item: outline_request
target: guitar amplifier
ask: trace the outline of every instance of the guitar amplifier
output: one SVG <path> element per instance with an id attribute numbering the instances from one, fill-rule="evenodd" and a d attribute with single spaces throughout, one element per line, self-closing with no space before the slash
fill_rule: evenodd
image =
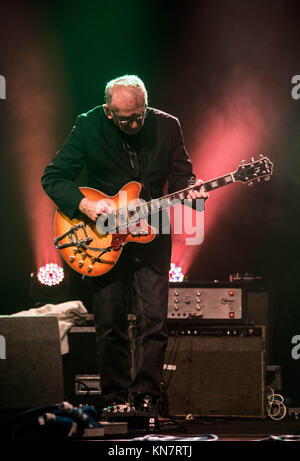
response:
<path id="1" fill-rule="evenodd" d="M 190 414 L 194 416 L 205 417 L 224 417 L 265 418 L 265 326 L 260 326 L 238 325 L 239 326 L 226 325 L 222 326 L 200 325 L 196 327 L 192 325 L 183 327 L 170 326 L 168 346 L 165 357 L 163 380 L 166 398 L 165 411 L 168 416 L 186 416 Z"/>
<path id="2" fill-rule="evenodd" d="M 168 313 L 168 319 L 173 320 L 196 320 L 203 321 L 244 322 L 246 318 L 245 299 L 245 292 L 242 285 L 229 283 L 199 282 L 185 282 L 183 283 L 170 283 L 169 290 Z"/>
<path id="3" fill-rule="evenodd" d="M 169 290 L 168 313 L 168 324 L 180 324 L 184 325 L 187 321 L 191 321 L 196 324 L 211 324 L 215 325 L 230 324 L 234 325 L 238 324 L 263 325 L 265 328 L 267 356 L 268 363 L 272 363 L 274 354 L 272 349 L 273 339 L 273 330 L 272 287 L 270 283 L 263 280 L 239 280 L 241 281 L 221 282 L 195 282 L 169 283 Z"/>

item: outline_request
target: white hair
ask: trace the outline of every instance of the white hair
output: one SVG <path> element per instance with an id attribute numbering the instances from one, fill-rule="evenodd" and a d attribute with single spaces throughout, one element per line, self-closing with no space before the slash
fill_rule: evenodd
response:
<path id="1" fill-rule="evenodd" d="M 143 82 L 138 76 L 134 75 L 125 75 L 120 77 L 119 77 L 112 80 L 107 83 L 105 89 L 105 95 L 106 103 L 110 104 L 112 99 L 114 87 L 118 86 L 131 87 L 142 92 L 144 96 L 145 100 L 145 104 L 147 107 L 148 101 L 148 96 L 147 91 Z"/>

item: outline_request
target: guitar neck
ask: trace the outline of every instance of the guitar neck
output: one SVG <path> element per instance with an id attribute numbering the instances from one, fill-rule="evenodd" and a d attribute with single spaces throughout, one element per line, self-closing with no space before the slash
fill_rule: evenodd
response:
<path id="1" fill-rule="evenodd" d="M 128 222 L 135 222 L 138 220 L 147 218 L 151 214 L 164 210 L 179 203 L 184 202 L 188 197 L 189 191 L 198 190 L 203 186 L 207 193 L 211 191 L 235 182 L 241 182 L 250 185 L 257 181 L 260 182 L 262 178 L 267 181 L 269 180 L 273 172 L 273 163 L 266 157 L 260 154 L 260 158 L 256 161 L 252 158 L 250 163 L 242 162 L 235 171 L 205 182 L 199 186 L 193 185 L 181 190 L 147 202 L 141 202 L 138 206 L 130 204 L 118 209 L 116 213 L 120 228 L 128 224 Z"/>
<path id="2" fill-rule="evenodd" d="M 150 201 L 143 204 L 139 207 L 139 215 L 144 218 L 148 216 L 152 213 L 163 210 L 175 205 L 180 202 L 182 202 L 187 199 L 188 193 L 192 190 L 199 190 L 201 186 L 195 186 L 193 185 L 181 190 Z M 208 192 L 224 186 L 231 183 L 235 182 L 234 176 L 233 172 L 225 175 L 203 183 L 204 188 Z"/>

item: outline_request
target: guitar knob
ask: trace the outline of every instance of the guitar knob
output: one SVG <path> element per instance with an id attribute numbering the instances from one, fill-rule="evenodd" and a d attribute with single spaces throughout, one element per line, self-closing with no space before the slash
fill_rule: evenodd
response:
<path id="1" fill-rule="evenodd" d="M 84 264 L 83 260 L 79 260 L 78 264 L 79 268 L 83 267 L 84 265 Z"/>
<path id="2" fill-rule="evenodd" d="M 70 257 L 70 261 L 72 264 L 75 260 L 75 256 L 71 255 Z"/>

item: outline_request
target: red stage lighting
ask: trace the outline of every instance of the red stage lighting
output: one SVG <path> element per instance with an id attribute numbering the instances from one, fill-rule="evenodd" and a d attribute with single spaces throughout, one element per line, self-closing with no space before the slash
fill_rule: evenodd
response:
<path id="1" fill-rule="evenodd" d="M 49 263 L 39 268 L 37 273 L 37 277 L 39 281 L 42 285 L 53 286 L 60 284 L 63 281 L 64 277 L 64 271 L 62 267 L 54 263 Z"/>
<path id="2" fill-rule="evenodd" d="M 171 263 L 169 274 L 169 282 L 182 282 L 184 279 L 184 275 L 182 271 L 182 268 L 178 266 L 174 263 Z"/>

